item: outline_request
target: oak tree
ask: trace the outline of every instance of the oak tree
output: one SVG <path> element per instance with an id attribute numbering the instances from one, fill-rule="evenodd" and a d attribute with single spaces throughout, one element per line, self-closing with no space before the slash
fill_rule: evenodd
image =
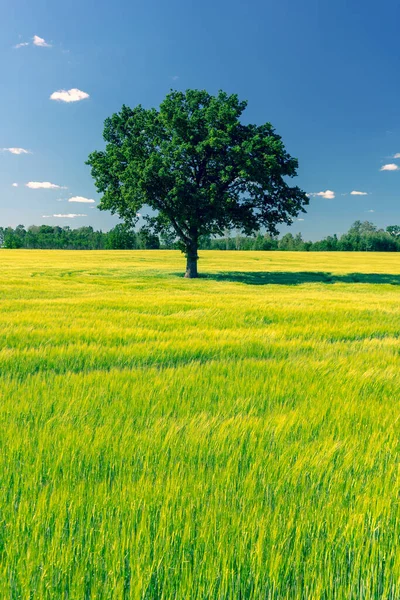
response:
<path id="1" fill-rule="evenodd" d="M 219 236 L 233 227 L 248 235 L 263 229 L 276 235 L 279 224 L 290 224 L 309 201 L 307 195 L 296 186 L 290 186 L 287 179 L 297 175 L 298 161 L 288 154 L 281 139 L 270 123 L 259 125 L 242 123 L 241 118 L 247 104 L 235 95 L 229 95 L 221 91 L 215 97 L 202 90 L 187 90 L 186 92 L 170 91 L 158 109 L 123 106 L 120 112 L 106 119 L 103 134 L 106 145 L 104 150 L 91 153 L 88 160 L 97 189 L 102 195 L 99 209 L 111 211 L 128 224 L 134 224 L 138 218 L 138 211 L 145 207 L 147 226 L 156 233 L 174 234 L 187 259 L 186 277 L 198 277 L 197 266 L 199 238 L 205 235 Z"/>

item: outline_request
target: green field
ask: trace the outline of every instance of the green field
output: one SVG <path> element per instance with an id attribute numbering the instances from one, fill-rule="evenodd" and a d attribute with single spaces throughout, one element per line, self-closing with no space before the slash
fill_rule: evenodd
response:
<path id="1" fill-rule="evenodd" d="M 199 264 L 203 279 L 183 279 L 184 258 L 174 251 L 131 251 L 87 252 L 1 250 L 0 255 L 0 412 L 0 599 L 271 600 L 400 599 L 400 506 L 399 452 L 400 412 L 400 258 L 397 254 L 333 253 L 202 252 Z"/>

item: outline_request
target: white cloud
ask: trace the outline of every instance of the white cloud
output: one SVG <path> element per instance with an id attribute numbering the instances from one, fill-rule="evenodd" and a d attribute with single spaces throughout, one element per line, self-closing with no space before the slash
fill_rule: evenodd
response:
<path id="1" fill-rule="evenodd" d="M 393 157 L 395 159 L 400 159 L 400 153 L 396 153 Z"/>
<path id="2" fill-rule="evenodd" d="M 95 203 L 95 200 L 79 196 L 75 196 L 70 198 L 69 198 L 68 202 L 83 203 Z"/>
<path id="3" fill-rule="evenodd" d="M 71 102 L 75 102 L 89 98 L 89 94 L 80 90 L 76 88 L 73 88 L 69 90 L 59 90 L 51 94 L 50 99 L 53 100 L 65 102 L 69 103 Z"/>
<path id="4" fill-rule="evenodd" d="M 53 46 L 44 40 L 46 39 L 40 37 L 36 35 L 34 35 L 32 39 L 33 46 L 34 45 L 38 47 L 45 47 L 49 48 Z M 21 42 L 13 46 L 16 50 L 17 49 L 28 46 L 31 44 L 28 42 Z"/>
<path id="5" fill-rule="evenodd" d="M 372 209 L 371 209 L 366 212 L 370 213 L 374 213 L 376 211 Z"/>
<path id="6" fill-rule="evenodd" d="M 308 196 L 317 197 L 322 197 L 328 199 L 334 199 L 335 197 L 335 192 L 331 190 L 325 190 L 327 191 L 323 191 L 316 193 L 309 193 Z"/>
<path id="7" fill-rule="evenodd" d="M 304 221 L 304 218 L 299 218 L 296 220 L 300 221 Z"/>
<path id="8" fill-rule="evenodd" d="M 367 194 L 369 193 L 360 191 L 352 190 L 350 194 L 354 196 L 362 196 L 369 195 Z"/>
<path id="9" fill-rule="evenodd" d="M 87 217 L 87 215 L 85 214 L 79 214 L 70 213 L 66 214 L 60 214 L 46 215 L 42 215 L 42 218 L 69 218 L 71 219 L 79 217 Z"/>
<path id="10" fill-rule="evenodd" d="M 18 187 L 18 183 L 12 183 L 12 187 Z"/>
<path id="11" fill-rule="evenodd" d="M 63 187 L 49 182 L 29 182 L 25 184 L 27 188 L 34 189 L 67 189 Z"/>
<path id="12" fill-rule="evenodd" d="M 399 170 L 399 166 L 393 163 L 388 164 L 384 165 L 383 165 L 380 170 L 381 171 L 395 171 Z"/>
<path id="13" fill-rule="evenodd" d="M 32 39 L 35 46 L 42 47 L 51 47 L 51 44 L 47 43 L 44 39 L 36 35 L 34 35 Z"/>
<path id="14" fill-rule="evenodd" d="M 2 148 L 1 150 L 4 152 L 8 152 L 15 155 L 27 154 L 31 154 L 31 151 L 21 148 L 9 147 L 11 148 Z"/>

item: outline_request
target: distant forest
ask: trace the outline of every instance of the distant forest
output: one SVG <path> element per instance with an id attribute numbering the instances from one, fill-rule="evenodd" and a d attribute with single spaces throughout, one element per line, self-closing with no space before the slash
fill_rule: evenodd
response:
<path id="1" fill-rule="evenodd" d="M 121 249 L 176 249 L 176 241 L 172 236 L 156 235 L 143 228 L 137 231 L 123 224 L 118 224 L 108 232 L 96 231 L 91 226 L 76 228 L 44 225 L 26 227 L 19 225 L 14 229 L 10 227 L 4 228 L 0 227 L 0 247 L 11 249 L 68 249 L 72 250 Z M 295 235 L 287 233 L 281 237 L 274 237 L 268 234 L 260 233 L 254 236 L 248 236 L 229 234 L 221 238 L 201 237 L 200 248 L 213 250 L 324 251 L 370 251 L 393 252 L 400 251 L 400 226 L 394 225 L 380 229 L 370 222 L 356 221 L 347 232 L 339 237 L 335 235 L 329 236 L 319 241 L 305 241 L 300 233 Z"/>

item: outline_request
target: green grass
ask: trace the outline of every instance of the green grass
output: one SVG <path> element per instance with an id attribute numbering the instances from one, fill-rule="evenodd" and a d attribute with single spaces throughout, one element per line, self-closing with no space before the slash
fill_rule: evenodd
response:
<path id="1" fill-rule="evenodd" d="M 399 599 L 400 591 L 399 431 L 400 427 L 400 261 L 396 254 L 201 252 L 200 269 L 205 275 L 195 282 L 182 279 L 183 260 L 179 253 L 158 251 L 108 252 L 8 251 L 0 251 L 0 599 L 268 600 L 342 600 Z"/>

